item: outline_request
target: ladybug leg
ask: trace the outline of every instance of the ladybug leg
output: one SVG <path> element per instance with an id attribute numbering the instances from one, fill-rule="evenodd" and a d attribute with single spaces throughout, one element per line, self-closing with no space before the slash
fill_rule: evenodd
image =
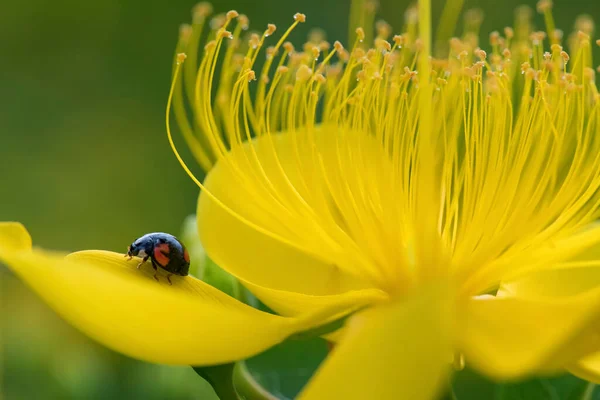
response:
<path id="1" fill-rule="evenodd" d="M 148 260 L 149 256 L 145 256 L 142 260 L 137 266 L 137 268 L 138 270 L 141 266 L 143 264 Z"/>
<path id="2" fill-rule="evenodd" d="M 151 259 L 153 270 L 154 268 L 155 272 L 153 276 L 156 281 L 159 282 L 158 275 L 157 277 L 158 269 L 156 263 L 154 260 L 155 259 Z"/>
<path id="3" fill-rule="evenodd" d="M 170 279 L 170 278 L 172 275 L 173 274 L 168 274 L 167 277 L 167 279 L 169 283 L 169 285 L 172 285 L 172 283 Z"/>

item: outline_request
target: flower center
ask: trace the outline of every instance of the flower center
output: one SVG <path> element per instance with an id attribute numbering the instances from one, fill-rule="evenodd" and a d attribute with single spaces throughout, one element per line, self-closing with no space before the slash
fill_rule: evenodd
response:
<path id="1" fill-rule="evenodd" d="M 454 277 L 466 294 L 481 294 L 508 277 L 545 265 L 559 263 L 600 239 L 597 229 L 583 230 L 599 216 L 600 158 L 599 96 L 594 81 L 589 33 L 579 31 L 570 47 L 573 59 L 563 50 L 546 2 L 539 7 L 546 18 L 550 48 L 545 48 L 545 33 L 531 31 L 527 16 L 519 13 L 516 29 L 507 28 L 504 35 L 491 33 L 489 55 L 477 43 L 479 25 L 469 16 L 463 37 L 449 40 L 448 58 L 429 58 L 429 29 L 422 29 L 422 38 L 416 37 L 416 19 L 409 13 L 406 33 L 392 36 L 390 26 L 379 21 L 371 48 L 365 47 L 365 31 L 359 28 L 351 51 L 314 36 L 299 51 L 285 39 L 306 16 L 297 13 L 293 24 L 270 48 L 265 45 L 277 28 L 270 24 L 263 34 L 241 39 L 249 20 L 234 11 L 211 19 L 209 35 L 199 63 L 197 50 L 208 12 L 206 5 L 196 10 L 194 25 L 183 27 L 178 50 L 189 53 L 179 80 L 181 55 L 176 69 L 170 103 L 185 139 L 200 165 L 207 171 L 217 162 L 228 171 L 229 182 L 244 199 L 245 207 L 220 198 L 215 200 L 253 228 L 336 265 L 340 269 L 390 293 L 401 293 L 421 282 L 444 274 Z M 429 26 L 429 9 L 421 9 L 420 26 Z M 193 119 L 187 117 L 185 97 L 193 109 Z M 257 75 L 260 53 L 266 57 Z M 213 89 L 219 68 L 218 85 Z"/>

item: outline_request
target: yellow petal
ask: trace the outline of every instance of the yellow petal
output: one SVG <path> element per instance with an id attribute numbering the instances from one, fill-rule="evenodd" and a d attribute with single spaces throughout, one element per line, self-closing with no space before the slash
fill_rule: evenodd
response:
<path id="1" fill-rule="evenodd" d="M 217 264 L 240 279 L 252 282 L 260 286 L 314 295 L 336 294 L 348 290 L 361 288 L 361 284 L 337 268 L 335 264 L 319 258 L 254 228 L 222 208 L 210 197 L 201 192 L 198 205 L 198 228 L 202 244 L 209 255 Z M 243 194 L 237 192 L 235 182 L 230 176 L 231 172 L 218 164 L 211 171 L 204 182 L 208 189 L 238 213 L 242 207 L 252 209 L 251 204 L 247 204 Z M 257 211 L 249 211 L 257 215 L 262 215 Z"/>
<path id="2" fill-rule="evenodd" d="M 517 280 L 503 283 L 498 292 L 498 296 L 508 296 L 526 298 L 538 298 L 559 297 L 579 295 L 591 290 L 597 289 L 600 285 L 600 266 L 581 266 L 583 267 L 561 268 L 556 268 L 537 271 L 529 274 Z"/>
<path id="3" fill-rule="evenodd" d="M 600 385 L 600 352 L 596 352 L 583 358 L 568 368 L 567 368 L 570 373 L 583 379 Z"/>
<path id="4" fill-rule="evenodd" d="M 314 152 L 304 135 L 282 134 L 275 137 L 265 136 L 241 147 L 235 148 L 219 161 L 206 177 L 205 186 L 212 195 L 202 192 L 198 202 L 198 227 L 202 244 L 214 261 L 237 277 L 263 287 L 312 295 L 325 295 L 338 294 L 346 291 L 374 287 L 371 271 L 366 271 L 373 262 L 363 251 L 373 243 L 358 243 L 347 230 L 345 219 L 336 215 L 332 189 L 327 189 L 352 171 L 341 171 L 338 165 L 338 142 L 335 135 L 319 135 L 329 143 L 318 143 L 325 163 L 335 163 L 335 167 L 325 169 L 339 174 L 327 181 L 320 166 L 314 162 Z M 378 165 L 379 159 L 378 154 L 373 154 L 373 165 Z M 377 237 L 368 237 L 371 242 L 376 241 Z"/>
<path id="5" fill-rule="evenodd" d="M 596 290 L 578 296 L 550 298 L 504 297 L 482 296 L 467 301 L 462 312 L 461 330 L 459 334 L 461 350 L 465 353 L 467 363 L 497 378 L 514 378 L 540 371 L 547 371 L 563 366 L 567 362 L 576 360 L 590 348 L 589 333 L 600 313 L 600 291 Z"/>
<path id="6" fill-rule="evenodd" d="M 164 364 L 203 365 L 223 363 L 252 356 L 283 340 L 298 329 L 302 321 L 268 314 L 251 308 L 193 277 L 172 277 L 173 287 L 167 284 L 164 276 L 160 277 L 161 283 L 154 281 L 150 267 L 144 266 L 142 271 L 134 269 L 140 259 L 128 260 L 121 254 L 93 251 L 73 254 L 66 259 L 60 255 L 39 251 L 17 253 L 0 251 L 0 261 L 4 262 L 65 319 L 89 336 L 110 348 L 135 358 Z"/>
<path id="7" fill-rule="evenodd" d="M 17 222 L 0 222 L 0 251 L 26 251 L 32 249 L 32 241 L 30 235 L 22 224 Z"/>
<path id="8" fill-rule="evenodd" d="M 402 399 L 419 400 L 434 399 L 444 381 L 444 377 L 448 370 L 451 351 L 451 310 L 448 296 L 437 288 L 428 288 L 416 296 L 405 301 L 374 307 L 353 317 L 347 327 L 347 333 L 314 376 L 300 396 L 300 400 L 343 399 L 347 400 L 382 399 Z"/>
<path id="9" fill-rule="evenodd" d="M 244 285 L 255 295 L 261 299 L 267 306 L 281 315 L 288 316 L 297 316 L 307 312 L 307 310 L 312 310 L 322 308 L 335 303 L 339 304 L 345 303 L 353 310 L 372 304 L 389 301 L 389 295 L 378 289 L 370 289 L 352 290 L 337 294 L 316 296 L 307 294 L 279 290 L 263 287 L 247 281 L 241 280 Z"/>

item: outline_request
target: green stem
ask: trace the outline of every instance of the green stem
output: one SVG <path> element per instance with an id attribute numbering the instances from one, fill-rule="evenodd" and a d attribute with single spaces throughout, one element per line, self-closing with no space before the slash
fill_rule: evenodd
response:
<path id="1" fill-rule="evenodd" d="M 596 384 L 589 382 L 586 387 L 586 388 L 582 394 L 581 399 L 582 400 L 592 400 L 593 398 L 594 391 L 596 386 Z"/>
<path id="2" fill-rule="evenodd" d="M 277 400 L 279 399 L 265 389 L 256 381 L 247 368 L 244 361 L 239 361 L 235 366 L 233 372 L 233 383 L 238 392 L 244 400 Z"/>

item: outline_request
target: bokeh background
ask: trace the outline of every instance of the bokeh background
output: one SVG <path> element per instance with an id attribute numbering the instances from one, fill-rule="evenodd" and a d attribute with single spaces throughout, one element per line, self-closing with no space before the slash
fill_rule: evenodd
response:
<path id="1" fill-rule="evenodd" d="M 185 217 L 194 212 L 198 190 L 179 167 L 167 144 L 164 126 L 164 112 L 168 91 L 172 59 L 180 22 L 189 22 L 194 0 L 39 0 L 17 1 L 3 1 L 0 16 L 0 220 L 21 220 L 32 233 L 35 245 L 59 250 L 100 249 L 123 251 L 134 238 L 151 231 L 179 232 Z M 99 346 L 62 321 L 6 269 L 0 266 L 0 399 L 213 399 L 211 389 L 188 367 L 170 367 L 146 364 L 121 356 Z M 308 23 L 296 32 L 295 40 L 302 41 L 310 27 L 322 27 L 331 41 L 339 39 L 346 44 L 349 0 L 266 1 L 213 0 L 216 11 L 238 10 L 249 16 L 252 28 L 263 29 L 269 21 L 285 27 L 297 10 L 308 15 Z M 480 7 L 485 15 L 482 32 L 501 29 L 512 23 L 514 8 L 524 1 L 466 0 L 465 8 Z M 559 27 L 569 32 L 577 15 L 587 13 L 600 22 L 600 2 L 587 0 L 557 0 L 553 10 Z M 381 0 L 380 13 L 398 31 L 408 0 Z M 293 363 L 304 361 L 297 354 L 279 365 L 267 356 L 261 359 L 265 371 L 273 365 L 281 372 L 289 368 L 308 376 L 319 360 L 306 360 L 299 370 Z M 434 0 L 434 22 L 441 11 L 443 0 Z M 317 357 L 326 351 L 320 344 L 311 344 Z M 535 15 L 536 26 L 543 28 L 541 16 Z M 289 391 L 299 389 L 295 381 Z M 527 4 L 535 7 L 535 1 L 527 0 Z"/>

